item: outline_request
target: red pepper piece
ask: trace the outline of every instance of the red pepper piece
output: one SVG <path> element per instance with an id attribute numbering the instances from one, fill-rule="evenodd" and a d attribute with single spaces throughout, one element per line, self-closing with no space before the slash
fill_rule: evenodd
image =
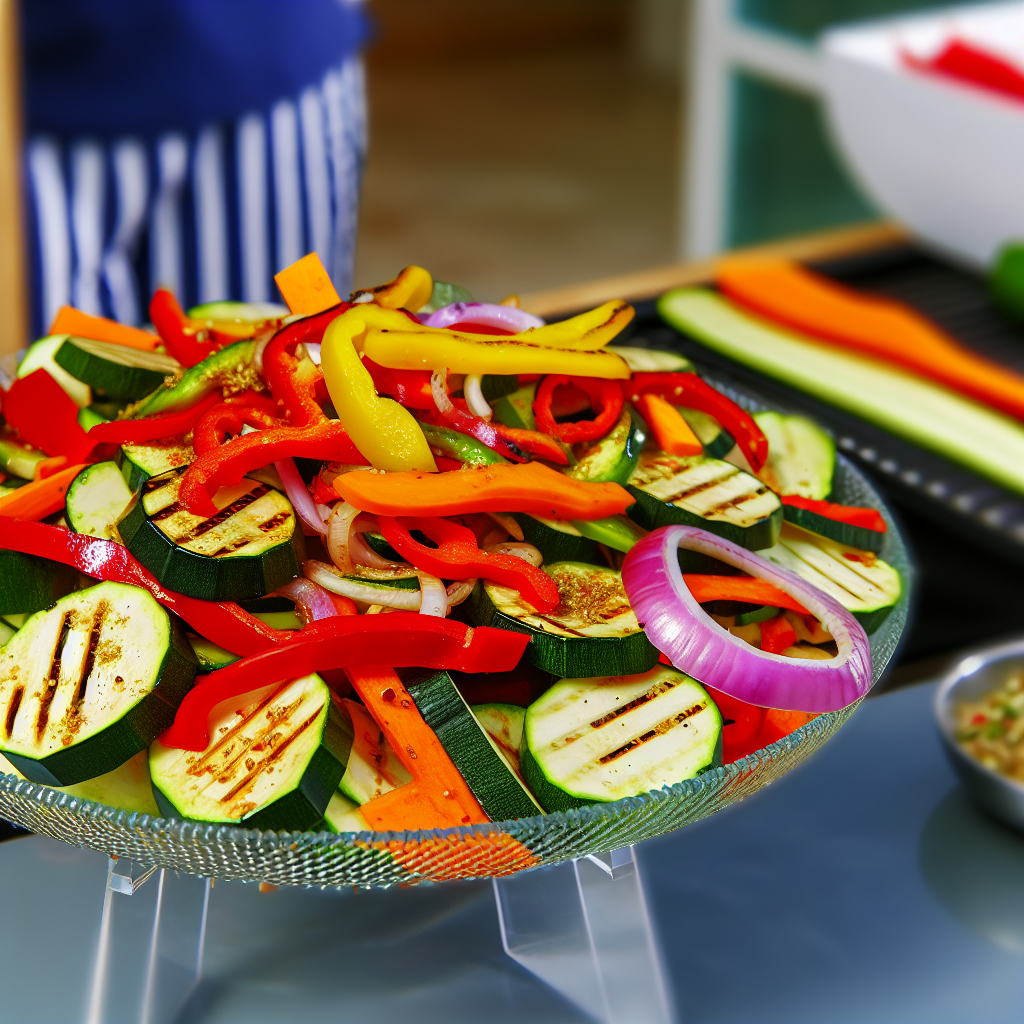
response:
<path id="1" fill-rule="evenodd" d="M 217 513 L 212 497 L 221 486 L 237 483 L 249 472 L 285 458 L 299 457 L 361 465 L 368 464 L 338 420 L 326 420 L 322 423 L 305 427 L 276 427 L 236 437 L 220 447 L 206 452 L 194 461 L 182 478 L 179 500 L 192 514 L 209 517 Z"/>
<path id="2" fill-rule="evenodd" d="M 456 621 L 406 612 L 396 612 L 386 615 L 341 616 L 322 620 L 301 630 L 299 638 L 241 660 L 200 678 L 179 706 L 173 726 L 160 738 L 164 746 L 203 751 L 208 744 L 208 718 L 217 704 L 274 683 L 321 670 L 379 665 L 382 656 L 386 656 L 389 666 L 455 669 L 470 672 L 511 670 L 518 661 L 530 639 L 526 636 L 487 627 L 471 628 Z"/>
<path id="3" fill-rule="evenodd" d="M 552 611 L 559 603 L 560 599 L 557 587 L 552 579 L 540 569 L 517 557 L 481 551 L 472 530 L 446 519 L 426 517 L 407 517 L 395 518 L 380 516 L 377 521 L 385 538 L 399 554 L 417 568 L 443 579 L 456 580 L 481 578 L 516 589 L 524 599 L 540 612 Z M 430 548 L 416 541 L 409 530 L 419 530 L 437 544 L 438 548 Z"/>
<path id="4" fill-rule="evenodd" d="M 768 441 L 752 417 L 735 403 L 703 381 L 693 372 L 662 372 L 658 373 L 635 373 L 631 379 L 619 382 L 623 393 L 630 402 L 638 402 L 640 394 L 649 393 L 657 394 L 674 404 L 710 414 L 735 440 L 755 472 L 762 468 L 768 456 Z"/>
<path id="5" fill-rule="evenodd" d="M 223 402 L 214 406 L 205 414 L 195 427 L 193 435 L 193 447 L 196 457 L 222 447 L 228 435 L 238 435 L 244 425 L 262 429 L 280 427 L 283 423 L 274 415 L 275 407 L 272 400 L 254 395 L 247 403 Z"/>
<path id="6" fill-rule="evenodd" d="M 783 495 L 779 497 L 783 504 L 811 511 L 826 518 L 883 533 L 887 531 L 887 524 L 877 509 L 870 508 L 846 506 L 825 501 L 808 499 L 797 495 Z"/>
<path id="7" fill-rule="evenodd" d="M 761 650 L 773 654 L 781 654 L 796 642 L 796 634 L 792 625 L 782 613 L 761 623 Z"/>
<path id="8" fill-rule="evenodd" d="M 498 431 L 495 425 L 452 405 L 447 411 L 441 412 L 436 409 L 424 411 L 420 416 L 421 420 L 429 424 L 453 429 L 473 437 L 508 460 L 515 463 L 524 463 L 530 461 L 530 457 L 514 443 L 505 439 Z"/>
<path id="9" fill-rule="evenodd" d="M 605 436 L 614 426 L 622 411 L 624 400 L 619 382 L 596 378 L 547 375 L 538 386 L 533 406 L 537 426 L 543 432 L 551 435 L 568 444 L 599 439 Z M 595 419 L 575 422 L 557 423 L 552 412 L 552 402 L 556 388 L 573 385 L 587 394 L 596 413 Z"/>
<path id="10" fill-rule="evenodd" d="M 447 329 L 454 331 L 461 331 L 467 333 L 482 335 L 505 336 L 513 335 L 516 332 L 491 325 L 473 322 L 474 321 L 462 321 L 448 325 Z"/>
<path id="11" fill-rule="evenodd" d="M 923 60 L 904 50 L 902 55 L 904 63 L 919 70 L 932 72 L 982 87 L 1019 101 L 1024 99 L 1024 74 L 1009 61 L 960 39 L 953 39 L 938 54 Z"/>
<path id="12" fill-rule="evenodd" d="M 408 409 L 433 410 L 435 406 L 430 385 L 431 376 L 430 371 L 389 369 L 381 366 L 363 356 L 363 364 L 370 373 L 378 393 L 389 396 Z"/>
<path id="13" fill-rule="evenodd" d="M 217 350 L 218 346 L 208 339 L 209 332 L 194 327 L 174 295 L 166 289 L 160 288 L 154 293 L 149 309 L 150 317 L 168 353 L 184 366 L 189 367 L 197 364 Z"/>
<path id="14" fill-rule="evenodd" d="M 262 373 L 277 403 L 283 407 L 283 417 L 293 426 L 307 426 L 324 421 L 326 417 L 316 399 L 316 383 L 323 378 L 322 371 L 309 360 L 299 360 L 294 353 L 299 343 L 319 343 L 328 325 L 349 307 L 349 303 L 341 303 L 321 313 L 302 319 L 280 330 L 267 345 L 262 358 Z"/>
<path id="15" fill-rule="evenodd" d="M 765 717 L 766 709 L 746 702 L 725 693 L 705 684 L 705 688 L 717 706 L 724 720 L 723 731 L 723 763 L 730 763 L 755 751 L 761 746 L 759 739 Z"/>
<path id="16" fill-rule="evenodd" d="M 493 427 L 501 437 L 516 445 L 523 451 L 529 454 L 563 466 L 569 464 L 568 456 L 564 448 L 552 437 L 548 434 L 527 429 L 509 427 L 502 424 L 492 423 Z"/>
<path id="17" fill-rule="evenodd" d="M 762 730 L 756 742 L 758 747 L 764 747 L 790 734 L 818 716 L 813 713 L 774 709 L 767 709 Z"/>

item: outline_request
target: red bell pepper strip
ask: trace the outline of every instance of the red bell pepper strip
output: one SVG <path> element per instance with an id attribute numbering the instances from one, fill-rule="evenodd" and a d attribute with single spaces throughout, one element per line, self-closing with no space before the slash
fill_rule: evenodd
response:
<path id="1" fill-rule="evenodd" d="M 383 536 L 400 555 L 418 569 L 443 579 L 454 580 L 481 578 L 516 589 L 527 602 L 542 613 L 553 610 L 560 602 L 559 592 L 554 580 L 540 569 L 515 556 L 480 551 L 473 530 L 446 519 L 435 517 L 406 517 L 396 518 L 382 516 L 377 519 Z M 419 530 L 437 544 L 438 548 L 430 548 L 416 541 L 409 530 Z"/>
<path id="2" fill-rule="evenodd" d="M 502 424 L 492 423 L 493 427 L 501 437 L 516 445 L 523 451 L 529 454 L 564 466 L 569 464 L 568 454 L 563 446 L 548 434 L 528 429 L 508 427 Z"/>
<path id="3" fill-rule="evenodd" d="M 238 435 L 245 424 L 259 429 L 277 428 L 284 424 L 274 415 L 275 407 L 272 400 L 253 395 L 249 402 L 244 403 L 228 401 L 213 406 L 196 425 L 193 434 L 193 451 L 198 456 L 222 447 L 228 435 Z"/>
<path id="4" fill-rule="evenodd" d="M 514 335 L 514 331 L 487 324 L 479 323 L 468 320 L 447 325 L 447 329 L 454 331 L 459 331 L 481 335 L 506 336 Z"/>
<path id="5" fill-rule="evenodd" d="M 631 402 L 638 402 L 640 394 L 655 393 L 673 404 L 701 411 L 715 418 L 719 423 L 735 440 L 755 472 L 762 468 L 768 456 L 768 440 L 752 417 L 735 403 L 703 381 L 694 372 L 663 372 L 659 373 L 635 373 L 631 379 L 620 382 L 623 394 Z"/>
<path id="6" fill-rule="evenodd" d="M 916 69 L 941 75 L 982 87 L 1018 101 L 1024 100 L 1024 73 L 1011 62 L 961 39 L 954 39 L 935 55 L 923 60 L 908 51 L 903 51 L 902 58 L 905 64 Z"/>
<path id="7" fill-rule="evenodd" d="M 154 293 L 149 309 L 150 317 L 168 353 L 184 366 L 189 367 L 197 364 L 217 350 L 219 346 L 209 339 L 209 332 L 193 326 L 175 296 L 169 290 L 161 288 Z"/>
<path id="8" fill-rule="evenodd" d="M 796 642 L 796 634 L 792 625 L 782 613 L 770 619 L 761 623 L 761 650 L 768 653 L 781 654 Z"/>
<path id="9" fill-rule="evenodd" d="M 781 495 L 780 499 L 782 504 L 814 512 L 826 518 L 883 533 L 887 531 L 886 521 L 877 510 L 872 508 L 846 506 L 819 500 L 808 499 L 798 495 Z"/>
<path id="10" fill-rule="evenodd" d="M 704 686 L 718 708 L 723 718 L 723 763 L 728 764 L 757 750 L 761 745 L 759 738 L 765 718 L 766 709 L 731 696 L 710 686 Z"/>
<path id="11" fill-rule="evenodd" d="M 757 747 L 764 747 L 792 733 L 817 717 L 815 713 L 774 709 L 767 709 L 761 731 L 756 741 Z"/>
<path id="12" fill-rule="evenodd" d="M 605 436 L 614 426 L 622 411 L 624 400 L 619 382 L 593 378 L 551 374 L 544 378 L 537 389 L 533 407 L 536 423 L 540 430 L 568 444 L 599 439 Z M 594 419 L 574 422 L 557 423 L 552 412 L 552 402 L 556 388 L 570 385 L 575 386 L 587 395 L 596 414 Z"/>
<path id="13" fill-rule="evenodd" d="M 339 420 L 326 420 L 322 423 L 305 427 L 276 427 L 236 437 L 220 447 L 203 453 L 193 462 L 182 478 L 179 500 L 194 515 L 209 517 L 217 513 L 212 497 L 221 486 L 237 483 L 249 472 L 285 458 L 304 457 L 319 460 L 365 465 L 366 461 L 351 440 Z"/>
<path id="14" fill-rule="evenodd" d="M 431 375 L 429 371 L 392 369 L 383 367 L 364 356 L 363 364 L 370 373 L 378 394 L 387 395 L 409 409 L 428 410 L 435 409 L 430 383 Z"/>
<path id="15" fill-rule="evenodd" d="M 274 683 L 322 670 L 378 665 L 383 655 L 392 667 L 412 666 L 473 672 L 510 670 L 517 663 L 530 639 L 526 636 L 487 627 L 470 628 L 460 622 L 407 612 L 396 612 L 386 615 L 336 616 L 303 628 L 295 640 L 247 657 L 200 678 L 179 706 L 173 726 L 160 738 L 164 746 L 203 751 L 208 744 L 208 718 L 216 705 Z"/>
<path id="16" fill-rule="evenodd" d="M 496 426 L 470 413 L 462 411 L 453 405 L 445 412 L 436 409 L 424 411 L 420 418 L 427 423 L 446 428 L 450 428 L 474 438 L 513 463 L 524 463 L 531 460 L 516 444 L 505 439 L 498 431 Z"/>
<path id="17" fill-rule="evenodd" d="M 302 427 L 325 421 L 326 417 L 316 399 L 316 384 L 322 377 L 322 371 L 309 360 L 299 360 L 294 354 L 299 343 L 319 343 L 328 325 L 349 307 L 349 303 L 340 303 L 321 313 L 307 317 L 281 329 L 267 345 L 262 358 L 262 373 L 277 403 L 284 408 L 280 414 L 293 426 Z"/>

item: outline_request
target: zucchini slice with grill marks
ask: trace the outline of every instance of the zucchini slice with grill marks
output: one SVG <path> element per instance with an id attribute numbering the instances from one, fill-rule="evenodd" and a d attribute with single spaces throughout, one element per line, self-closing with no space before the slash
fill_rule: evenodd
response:
<path id="1" fill-rule="evenodd" d="M 796 526 L 851 547 L 877 554 L 882 550 L 886 536 L 883 532 L 829 518 L 811 510 L 784 504 L 783 509 L 785 521 Z"/>
<path id="2" fill-rule="evenodd" d="M 133 496 L 115 462 L 99 462 L 85 468 L 74 479 L 67 490 L 66 507 L 68 524 L 73 532 L 121 542 L 117 524 L 131 501 Z"/>
<path id="3" fill-rule="evenodd" d="M 475 623 L 526 633 L 532 637 L 525 656 L 537 668 L 561 677 L 581 677 L 611 674 L 632 674 L 646 671 L 659 661 L 659 652 L 648 640 L 629 605 L 620 574 L 609 568 L 576 562 L 561 562 L 543 566 L 544 571 L 556 582 L 561 602 L 552 612 L 541 614 L 523 600 L 516 590 L 489 583 L 479 584 L 469 600 Z"/>
<path id="4" fill-rule="evenodd" d="M 172 441 L 165 443 L 125 444 L 121 446 L 116 459 L 129 489 L 133 492 L 138 491 L 149 478 L 161 475 L 188 465 L 193 461 L 194 453 L 190 445 Z"/>
<path id="5" fill-rule="evenodd" d="M 181 365 L 169 355 L 130 348 L 122 345 L 70 336 L 54 353 L 54 361 L 76 379 L 90 386 L 98 399 L 120 402 L 133 402 L 145 397 L 162 384 L 165 378 L 181 371 Z"/>
<path id="6" fill-rule="evenodd" d="M 726 462 L 701 456 L 684 457 L 649 451 L 643 453 L 627 488 L 637 500 L 627 514 L 649 531 L 663 526 L 680 524 L 700 527 L 752 550 L 771 546 L 778 538 L 783 518 L 782 505 L 777 495 L 755 477 Z"/>
<path id="7" fill-rule="evenodd" d="M 403 673 L 403 682 L 424 719 L 433 731 L 488 816 L 494 822 L 533 816 L 543 810 L 497 745 L 474 715 L 447 672 L 443 671 L 427 671 L 410 676 Z"/>
<path id="8" fill-rule="evenodd" d="M 250 705 L 239 711 L 228 705 L 211 719 L 211 743 L 203 753 L 165 747 L 157 740 L 151 745 L 149 763 L 155 798 L 164 816 L 200 821 L 230 823 L 250 828 L 306 831 L 319 825 L 344 773 L 352 742 L 351 722 L 335 707 L 326 683 L 314 674 L 264 688 Z"/>
<path id="9" fill-rule="evenodd" d="M 177 706 L 193 683 L 198 664 L 176 621 L 145 590 L 124 584 L 105 582 L 62 598 L 51 610 L 33 615 L 0 652 L 0 749 L 27 779 L 40 783 L 65 787 L 108 773 L 130 759 L 170 726 Z"/>
<path id="10" fill-rule="evenodd" d="M 769 442 L 769 456 L 759 475 L 760 479 L 779 494 L 795 495 L 814 500 L 827 499 L 832 490 L 836 458 L 835 444 L 831 436 L 808 417 L 765 411 L 754 414 L 754 418 Z"/>
<path id="11" fill-rule="evenodd" d="M 902 584 L 898 571 L 869 551 L 855 548 L 805 530 L 788 522 L 784 526 L 778 543 L 758 554 L 790 570 L 836 599 L 860 621 L 866 632 L 873 632 L 886 618 L 901 596 Z"/>
<path id="12" fill-rule="evenodd" d="M 320 830 L 336 833 L 350 832 L 373 831 L 361 813 L 358 805 L 340 791 L 336 791 L 331 797 Z"/>
<path id="13" fill-rule="evenodd" d="M 540 802 L 549 812 L 634 796 L 688 779 L 722 764 L 722 716 L 700 683 L 674 669 L 660 665 L 649 672 L 635 676 L 561 680 L 526 710 L 521 760 L 523 775 Z"/>
<path id="14" fill-rule="evenodd" d="M 495 703 L 471 705 L 471 710 L 500 752 L 516 771 L 520 771 L 520 752 L 526 709 L 518 705 Z"/>
<path id="15" fill-rule="evenodd" d="M 261 597 L 289 581 L 298 573 L 302 554 L 302 536 L 292 507 L 286 497 L 266 484 L 248 480 L 220 489 L 214 497 L 217 513 L 208 519 L 190 514 L 177 500 L 184 470 L 176 470 L 145 482 L 139 499 L 120 523 L 120 533 L 128 549 L 163 585 L 184 595 L 211 600 L 241 600 Z"/>
<path id="16" fill-rule="evenodd" d="M 353 737 L 352 747 L 344 775 L 338 788 L 341 794 L 359 806 L 412 781 L 412 777 L 400 761 L 376 722 L 364 706 L 348 699 L 343 699 L 340 703 L 343 711 L 347 713 L 352 723 Z"/>

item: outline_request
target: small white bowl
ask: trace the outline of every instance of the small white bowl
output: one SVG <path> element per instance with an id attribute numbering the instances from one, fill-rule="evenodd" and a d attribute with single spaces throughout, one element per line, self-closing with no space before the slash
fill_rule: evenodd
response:
<path id="1" fill-rule="evenodd" d="M 1024 103 L 980 87 L 906 67 L 902 58 L 904 51 L 925 59 L 956 37 L 1019 63 L 1024 52 L 1024 2 L 950 9 L 937 13 L 832 30 L 823 36 L 824 88 L 831 130 L 855 177 L 879 207 L 947 256 L 980 269 L 989 267 L 1005 242 L 1024 239 Z"/>

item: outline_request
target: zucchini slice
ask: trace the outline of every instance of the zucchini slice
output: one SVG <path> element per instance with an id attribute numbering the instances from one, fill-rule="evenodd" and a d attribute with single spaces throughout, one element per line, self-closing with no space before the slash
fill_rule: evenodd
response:
<path id="1" fill-rule="evenodd" d="M 810 419 L 796 415 L 785 415 L 771 410 L 754 414 L 754 418 L 769 442 L 768 460 L 758 475 L 761 480 L 779 494 L 794 495 L 816 500 L 824 500 L 831 494 L 836 458 L 835 443 L 830 435 Z"/>
<path id="2" fill-rule="evenodd" d="M 678 353 L 662 350 L 625 346 L 616 346 L 608 345 L 605 350 L 620 355 L 632 372 L 692 372 L 694 368 L 692 363 L 686 358 Z"/>
<path id="3" fill-rule="evenodd" d="M 543 811 L 503 753 L 472 712 L 447 672 L 442 670 L 404 678 L 403 682 L 424 719 L 433 731 L 488 816 L 493 821 L 503 821 L 532 816 Z"/>
<path id="4" fill-rule="evenodd" d="M 525 656 L 534 667 L 561 677 L 581 677 L 645 672 L 659 661 L 659 652 L 648 640 L 628 603 L 620 573 L 605 567 L 575 562 L 561 562 L 543 566 L 544 571 L 556 581 L 562 601 L 551 613 L 540 614 L 513 589 L 490 583 L 478 585 L 469 601 L 475 623 L 526 633 L 532 637 Z"/>
<path id="5" fill-rule="evenodd" d="M 637 500 L 628 511 L 629 516 L 646 529 L 653 530 L 662 526 L 680 524 L 700 527 L 752 550 L 769 547 L 777 541 L 783 518 L 782 505 L 777 495 L 758 479 L 727 462 L 702 456 L 683 457 L 648 451 L 643 453 L 627 488 Z"/>
<path id="6" fill-rule="evenodd" d="M 508 394 L 500 396 L 491 403 L 495 419 L 501 424 L 514 428 L 536 430 L 536 422 L 532 405 L 535 397 L 536 383 L 530 383 Z"/>
<path id="7" fill-rule="evenodd" d="M 73 532 L 120 542 L 117 524 L 132 500 L 132 495 L 116 463 L 111 461 L 94 464 L 85 468 L 74 479 L 67 490 L 66 507 L 68 524 Z"/>
<path id="8" fill-rule="evenodd" d="M 341 795 L 359 806 L 412 781 L 412 776 L 401 763 L 374 719 L 364 706 L 348 699 L 344 699 L 339 703 L 351 720 L 353 733 L 352 747 L 344 775 L 338 788 Z"/>
<path id="9" fill-rule="evenodd" d="M 626 515 L 619 515 L 591 521 L 574 521 L 573 525 L 579 530 L 582 535 L 613 550 L 628 553 L 636 543 L 646 535 L 646 531 Z"/>
<path id="10" fill-rule="evenodd" d="M 322 822 L 321 830 L 335 833 L 350 832 L 373 831 L 359 810 L 359 806 L 338 790 L 331 797 Z"/>
<path id="11" fill-rule="evenodd" d="M 630 478 L 635 470 L 647 437 L 647 426 L 637 412 L 627 405 L 614 426 L 604 437 L 590 444 L 579 454 L 575 465 L 563 470 L 566 475 L 574 479 L 590 482 L 610 482 L 625 484 Z"/>
<path id="12" fill-rule="evenodd" d="M 541 553 L 545 563 L 565 561 L 584 562 L 603 564 L 604 560 L 594 540 L 584 537 L 578 525 L 567 521 L 551 520 L 524 513 L 512 513 L 513 517 L 522 529 L 525 541 L 534 545 Z"/>
<path id="13" fill-rule="evenodd" d="M 141 496 L 120 523 L 121 536 L 131 553 L 166 587 L 189 596 L 218 601 L 234 601 L 261 597 L 292 579 L 300 569 L 303 538 L 288 498 L 268 485 L 248 480 L 220 489 L 213 499 L 218 511 L 209 520 L 191 514 L 177 502 L 183 471 L 177 470 L 149 480 L 142 487 Z"/>
<path id="14" fill-rule="evenodd" d="M 730 452 L 735 445 L 735 441 L 731 434 L 722 427 L 715 418 L 706 413 L 677 405 L 677 410 L 688 424 L 704 448 L 704 454 L 709 458 L 722 459 Z"/>
<path id="15" fill-rule="evenodd" d="M 69 336 L 56 350 L 53 357 L 55 362 L 73 377 L 91 387 L 95 396 L 100 399 L 118 402 L 134 402 L 153 392 L 165 379 L 181 370 L 181 365 L 173 357 L 161 353 L 134 349 L 121 345 Z"/>
<path id="16" fill-rule="evenodd" d="M 260 324 L 268 320 L 284 319 L 290 315 L 287 307 L 277 303 L 265 302 L 249 302 L 221 300 L 194 306 L 186 312 L 189 318 L 214 322 L 221 321 L 235 321 L 246 324 Z"/>
<path id="17" fill-rule="evenodd" d="M 76 583 L 76 572 L 71 568 L 44 558 L 7 549 L 0 549 L 0 615 L 12 615 L 37 612 L 51 606 L 59 599 L 73 590 Z"/>
<path id="18" fill-rule="evenodd" d="M 885 539 L 885 533 L 825 517 L 814 511 L 783 504 L 784 520 L 796 526 L 851 547 L 876 553 L 881 552 Z"/>
<path id="19" fill-rule="evenodd" d="M 170 726 L 177 706 L 193 683 L 198 664 L 176 621 L 145 590 L 120 583 L 105 582 L 62 598 L 51 610 L 33 615 L 0 653 L 0 749 L 27 779 L 46 785 L 69 786 L 108 773 L 130 759 Z"/>
<path id="20" fill-rule="evenodd" d="M 172 441 L 165 443 L 126 444 L 121 446 L 117 455 L 122 474 L 129 489 L 133 492 L 140 490 L 145 481 L 152 477 L 161 475 L 188 465 L 193 461 L 194 454 L 191 446 L 178 442 Z"/>
<path id="21" fill-rule="evenodd" d="M 90 387 L 70 374 L 55 361 L 55 355 L 67 339 L 69 335 L 51 335 L 38 340 L 29 347 L 17 370 L 17 378 L 24 378 L 41 367 L 48 372 L 80 409 L 89 406 L 92 400 Z"/>
<path id="22" fill-rule="evenodd" d="M 545 809 L 550 812 L 634 796 L 688 779 L 722 764 L 722 716 L 702 686 L 690 677 L 665 665 L 640 675 L 561 680 L 526 710 L 521 762 L 524 776 Z"/>
<path id="23" fill-rule="evenodd" d="M 855 548 L 807 531 L 788 522 L 783 526 L 779 543 L 758 554 L 792 571 L 836 599 L 860 621 L 866 632 L 871 633 L 884 621 L 901 596 L 902 586 L 898 571 L 871 552 Z"/>
<path id="24" fill-rule="evenodd" d="M 518 773 L 520 769 L 520 752 L 526 709 L 520 706 L 509 704 L 490 703 L 486 704 L 471 705 L 471 710 L 502 755 Z"/>
<path id="25" fill-rule="evenodd" d="M 16 633 L 17 629 L 4 619 L 0 619 L 0 647 L 5 646 L 13 637 Z"/>
<path id="26" fill-rule="evenodd" d="M 238 656 L 222 648 L 201 636 L 193 634 L 188 634 L 188 639 L 199 664 L 200 670 L 204 672 L 209 672 L 221 668 L 238 660 Z"/>
<path id="27" fill-rule="evenodd" d="M 250 828 L 304 831 L 318 826 L 343 775 L 352 743 L 351 723 L 334 705 L 328 687 L 318 675 L 313 674 L 264 688 L 251 704 L 239 711 L 228 705 L 211 720 L 211 744 L 203 753 L 164 747 L 157 739 L 150 748 L 150 771 L 156 800 L 164 816 L 207 822 L 230 823 Z"/>

